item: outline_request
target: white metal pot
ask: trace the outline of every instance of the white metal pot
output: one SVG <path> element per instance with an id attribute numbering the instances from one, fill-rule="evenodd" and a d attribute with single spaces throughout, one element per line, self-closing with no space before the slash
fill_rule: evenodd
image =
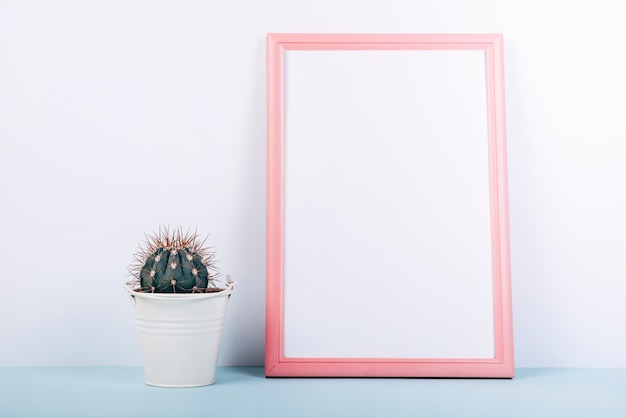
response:
<path id="1" fill-rule="evenodd" d="M 126 288 L 134 306 L 136 324 L 139 333 L 146 385 L 169 387 L 193 387 L 214 384 L 220 342 L 229 298 L 233 291 L 234 283 L 229 279 L 227 288 L 221 292 L 188 294 L 152 293 L 142 293 Z"/>

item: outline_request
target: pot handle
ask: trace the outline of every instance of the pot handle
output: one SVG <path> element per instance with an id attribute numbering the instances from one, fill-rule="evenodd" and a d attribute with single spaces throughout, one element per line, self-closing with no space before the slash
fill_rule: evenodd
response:
<path id="1" fill-rule="evenodd" d="M 134 295 L 129 292 L 129 289 L 126 285 L 125 287 L 126 293 L 133 308 L 135 308 L 136 304 L 136 299 Z"/>
<path id="2" fill-rule="evenodd" d="M 226 290 L 230 290 L 231 291 L 233 290 L 236 283 L 229 274 L 226 277 L 226 283 L 227 287 Z M 229 296 L 230 298 L 230 295 Z"/>

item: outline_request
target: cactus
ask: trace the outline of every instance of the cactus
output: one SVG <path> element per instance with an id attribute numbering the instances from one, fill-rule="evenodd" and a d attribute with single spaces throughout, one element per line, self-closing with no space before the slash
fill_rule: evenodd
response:
<path id="1" fill-rule="evenodd" d="M 214 264 L 214 253 L 203 246 L 207 238 L 200 240 L 198 234 L 183 233 L 181 228 L 171 232 L 166 228 L 161 228 L 158 234 L 146 237 L 145 245 L 141 246 L 130 269 L 134 286 L 139 291 L 157 293 L 204 293 L 222 290 L 213 282 L 217 276 L 217 269 Z"/>

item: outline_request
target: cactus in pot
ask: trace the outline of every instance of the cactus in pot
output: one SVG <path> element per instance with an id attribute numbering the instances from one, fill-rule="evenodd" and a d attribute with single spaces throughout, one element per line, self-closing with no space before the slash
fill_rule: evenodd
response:
<path id="1" fill-rule="evenodd" d="M 141 344 L 145 381 L 149 385 L 165 387 L 191 387 L 209 385 L 215 382 L 215 372 L 227 305 L 235 285 L 228 275 L 224 286 L 218 286 L 216 280 L 218 271 L 214 261 L 214 252 L 204 246 L 206 239 L 200 239 L 197 233 L 184 232 L 180 227 L 172 231 L 162 227 L 156 235 L 146 237 L 129 268 L 132 278 L 127 284 L 126 289 L 133 307 Z"/>
<path id="2" fill-rule="evenodd" d="M 181 228 L 171 231 L 167 228 L 161 228 L 156 235 L 146 235 L 146 240 L 135 255 L 134 261 L 131 265 L 130 272 L 133 279 L 130 283 L 136 291 L 154 293 L 208 293 L 222 290 L 215 282 L 218 271 L 214 262 L 214 252 L 204 246 L 206 238 L 202 240 L 197 233 L 183 232 Z"/>

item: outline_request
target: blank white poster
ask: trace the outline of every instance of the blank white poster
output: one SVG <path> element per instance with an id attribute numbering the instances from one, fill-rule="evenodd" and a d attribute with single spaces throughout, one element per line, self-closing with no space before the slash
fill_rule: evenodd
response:
<path id="1" fill-rule="evenodd" d="M 284 93 L 285 176 L 284 355 L 289 358 L 494 358 L 494 329 L 485 56 L 483 51 L 378 51 L 362 51 L 286 51 L 285 56 Z"/>

